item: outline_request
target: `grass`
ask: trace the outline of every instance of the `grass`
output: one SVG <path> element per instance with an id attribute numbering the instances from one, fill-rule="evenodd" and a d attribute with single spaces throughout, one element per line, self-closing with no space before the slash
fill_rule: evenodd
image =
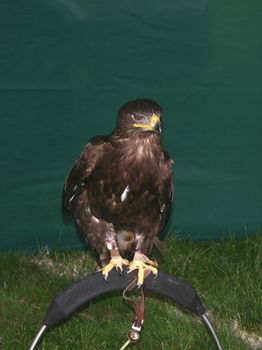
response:
<path id="1" fill-rule="evenodd" d="M 213 242 L 195 242 L 171 238 L 166 240 L 167 250 L 163 257 L 155 251 L 150 257 L 157 257 L 159 269 L 171 273 L 188 282 L 196 288 L 208 311 L 213 324 L 225 349 L 230 350 L 262 349 L 262 234 L 241 240 L 232 239 Z M 91 255 L 82 251 L 52 252 L 44 249 L 34 256 L 25 256 L 18 254 L 0 255 L 0 348 L 6 350 L 27 349 L 38 330 L 49 303 L 58 292 L 84 276 L 96 270 L 97 267 Z M 98 298 L 87 305 L 61 325 L 54 328 L 46 333 L 38 348 L 42 350 L 75 349 L 119 349 L 126 340 L 126 333 L 130 326 L 133 318 L 132 313 L 119 294 L 113 294 L 108 297 Z M 195 317 L 182 311 L 175 305 L 166 300 L 147 297 L 145 323 L 140 343 L 135 346 L 131 344 L 130 349 L 137 350 L 163 349 L 204 350 L 214 349 L 213 342 L 202 323 Z"/>

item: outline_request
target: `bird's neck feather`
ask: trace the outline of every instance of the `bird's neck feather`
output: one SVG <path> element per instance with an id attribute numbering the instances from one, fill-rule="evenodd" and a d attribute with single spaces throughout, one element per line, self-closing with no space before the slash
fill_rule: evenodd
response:
<path id="1" fill-rule="evenodd" d="M 114 136 L 113 142 L 115 147 L 123 156 L 128 157 L 134 158 L 140 160 L 151 158 L 151 159 L 156 158 L 162 157 L 163 153 L 160 137 L 155 133 L 149 133 L 138 133 L 129 137 L 124 137 Z"/>

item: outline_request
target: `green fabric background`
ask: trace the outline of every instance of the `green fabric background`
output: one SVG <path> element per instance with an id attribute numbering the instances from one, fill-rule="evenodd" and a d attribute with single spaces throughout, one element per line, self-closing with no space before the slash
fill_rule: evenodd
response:
<path id="1" fill-rule="evenodd" d="M 118 108 L 129 99 L 144 97 L 155 99 L 164 108 L 164 144 L 175 161 L 174 172 L 176 191 L 176 202 L 168 230 L 178 230 L 179 235 L 199 239 L 217 238 L 233 231 L 239 237 L 246 233 L 254 233 L 261 229 L 262 199 L 262 30 L 262 0 L 215 0 L 211 1 L 199 0 L 107 0 L 29 0 L 0 1 L 0 101 L 1 125 L 0 138 L 1 186 L 0 209 L 1 217 L 0 250 L 31 250 L 44 245 L 54 248 L 69 248 L 82 246 L 73 224 L 63 222 L 60 212 L 60 193 L 66 174 L 87 141 L 94 135 L 107 134 L 113 129 Z"/>

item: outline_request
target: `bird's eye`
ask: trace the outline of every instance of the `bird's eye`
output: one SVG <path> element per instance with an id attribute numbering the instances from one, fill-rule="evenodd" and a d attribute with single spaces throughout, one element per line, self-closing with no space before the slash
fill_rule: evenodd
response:
<path id="1" fill-rule="evenodd" d="M 137 122 L 140 121 L 142 121 L 145 117 L 143 115 L 139 114 L 132 114 L 132 119 Z"/>

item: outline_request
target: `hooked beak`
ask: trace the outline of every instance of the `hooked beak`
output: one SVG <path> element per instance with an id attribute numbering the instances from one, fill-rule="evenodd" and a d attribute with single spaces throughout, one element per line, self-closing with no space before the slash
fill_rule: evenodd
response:
<path id="1" fill-rule="evenodd" d="M 153 114 L 150 119 L 150 123 L 152 130 L 158 132 L 156 133 L 161 134 L 161 124 L 160 119 L 157 115 Z"/>
<path id="2" fill-rule="evenodd" d="M 159 134 L 161 134 L 162 129 L 161 128 L 161 124 L 159 120 L 154 126 L 154 130 Z"/>

